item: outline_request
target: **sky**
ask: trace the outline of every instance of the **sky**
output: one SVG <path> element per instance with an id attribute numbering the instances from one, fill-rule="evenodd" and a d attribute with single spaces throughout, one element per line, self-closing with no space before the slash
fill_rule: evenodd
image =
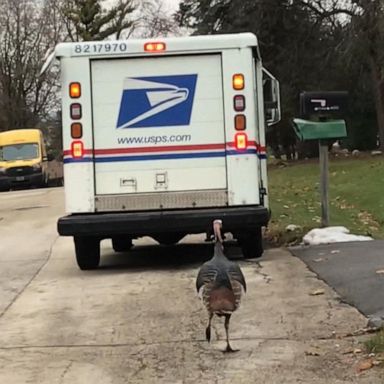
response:
<path id="1" fill-rule="evenodd" d="M 163 0 L 165 4 L 171 11 L 175 11 L 178 7 L 180 0 Z"/>
<path id="2" fill-rule="evenodd" d="M 163 2 L 167 9 L 168 10 L 171 12 L 173 12 L 177 9 L 180 2 L 180 0 L 158 0 Z M 114 0 L 104 0 L 104 2 L 107 7 L 111 5 L 116 1 Z"/>
<path id="3" fill-rule="evenodd" d="M 178 10 L 178 7 L 181 0 L 154 0 L 154 2 L 157 1 L 161 4 L 162 4 L 162 8 L 161 8 L 163 12 L 169 15 L 171 15 L 176 11 Z M 102 2 L 103 6 L 107 9 L 116 3 L 117 0 L 102 0 Z M 143 27 L 137 26 L 136 25 L 135 32 L 130 36 L 134 38 L 137 37 L 142 37 L 142 33 L 141 28 Z M 140 0 L 137 0 L 136 4 L 140 4 Z M 187 34 L 187 32 L 183 32 L 183 34 Z"/>

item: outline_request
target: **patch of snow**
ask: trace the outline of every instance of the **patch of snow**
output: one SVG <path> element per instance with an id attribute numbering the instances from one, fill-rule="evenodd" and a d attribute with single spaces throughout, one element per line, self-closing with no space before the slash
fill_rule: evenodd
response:
<path id="1" fill-rule="evenodd" d="M 335 227 L 317 228 L 313 229 L 306 234 L 303 238 L 303 243 L 307 245 L 315 245 L 335 243 L 340 242 L 361 241 L 365 241 L 374 240 L 368 236 L 350 234 L 350 231 L 346 228 L 342 226 L 333 226 Z"/>

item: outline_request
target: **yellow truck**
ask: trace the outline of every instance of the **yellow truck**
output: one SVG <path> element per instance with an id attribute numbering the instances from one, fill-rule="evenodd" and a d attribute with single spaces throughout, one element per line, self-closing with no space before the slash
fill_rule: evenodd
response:
<path id="1" fill-rule="evenodd" d="M 4 191 L 19 186 L 47 186 L 49 181 L 48 161 L 52 159 L 47 154 L 45 142 L 42 131 L 38 129 L 17 129 L 0 132 L 0 190 Z"/>

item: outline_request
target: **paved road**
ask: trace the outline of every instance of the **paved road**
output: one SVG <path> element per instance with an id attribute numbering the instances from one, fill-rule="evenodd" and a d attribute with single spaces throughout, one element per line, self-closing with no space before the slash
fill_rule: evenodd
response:
<path id="1" fill-rule="evenodd" d="M 140 240 L 131 253 L 116 255 L 109 241 L 102 242 L 102 267 L 94 271 L 79 271 L 74 260 L 72 239 L 58 238 L 56 232 L 56 219 L 62 212 L 63 193 L 62 188 L 0 193 L 0 267 L 8 273 L 2 273 L 0 283 L 0 383 L 14 384 L 155 383 L 209 383 L 247 383 L 376 384 L 383 381 L 383 372 L 375 368 L 357 377 L 356 366 L 363 357 L 348 352 L 359 346 L 360 338 L 349 335 L 365 326 L 367 320 L 357 310 L 341 302 L 335 292 L 313 274 L 300 260 L 281 249 L 272 249 L 259 261 L 240 262 L 248 284 L 248 292 L 241 309 L 233 317 L 231 324 L 232 345 L 241 350 L 234 354 L 222 354 L 225 344 L 223 322 L 215 318 L 213 342 L 209 344 L 203 339 L 207 316 L 195 293 L 194 283 L 198 266 L 210 255 L 211 249 L 196 236 L 175 247 L 161 247 L 146 239 Z M 235 258 L 241 254 L 235 246 L 227 250 Z M 318 289 L 325 290 L 322 296 L 310 296 Z"/>
<path id="2" fill-rule="evenodd" d="M 291 248 L 292 253 L 297 256 L 308 265 L 310 269 L 337 291 L 343 300 L 359 309 L 365 316 L 376 317 L 384 316 L 384 241 L 370 241 L 368 242 L 360 242 L 340 243 L 327 245 L 306 247 L 297 247 Z"/>
<path id="3" fill-rule="evenodd" d="M 0 309 L 0 315 L 18 296 L 48 260 L 55 242 L 58 238 L 56 227 L 57 217 L 63 213 L 63 188 L 53 189 L 34 189 L 0 193 L 0 286 L 1 290 Z"/>

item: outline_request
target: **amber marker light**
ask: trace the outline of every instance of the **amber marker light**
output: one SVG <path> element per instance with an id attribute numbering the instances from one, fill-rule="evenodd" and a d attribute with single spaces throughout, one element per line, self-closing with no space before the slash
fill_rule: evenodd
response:
<path id="1" fill-rule="evenodd" d="M 144 50 L 147 52 L 161 52 L 166 50 L 166 46 L 165 43 L 161 42 L 149 42 L 144 45 Z"/>
<path id="2" fill-rule="evenodd" d="M 71 98 L 79 98 L 81 95 L 81 86 L 79 82 L 74 82 L 70 83 L 69 93 Z"/>
<path id="3" fill-rule="evenodd" d="M 244 78 L 243 74 L 234 74 L 232 80 L 233 89 L 237 90 L 241 90 L 244 89 L 245 81 L 244 83 Z"/>

